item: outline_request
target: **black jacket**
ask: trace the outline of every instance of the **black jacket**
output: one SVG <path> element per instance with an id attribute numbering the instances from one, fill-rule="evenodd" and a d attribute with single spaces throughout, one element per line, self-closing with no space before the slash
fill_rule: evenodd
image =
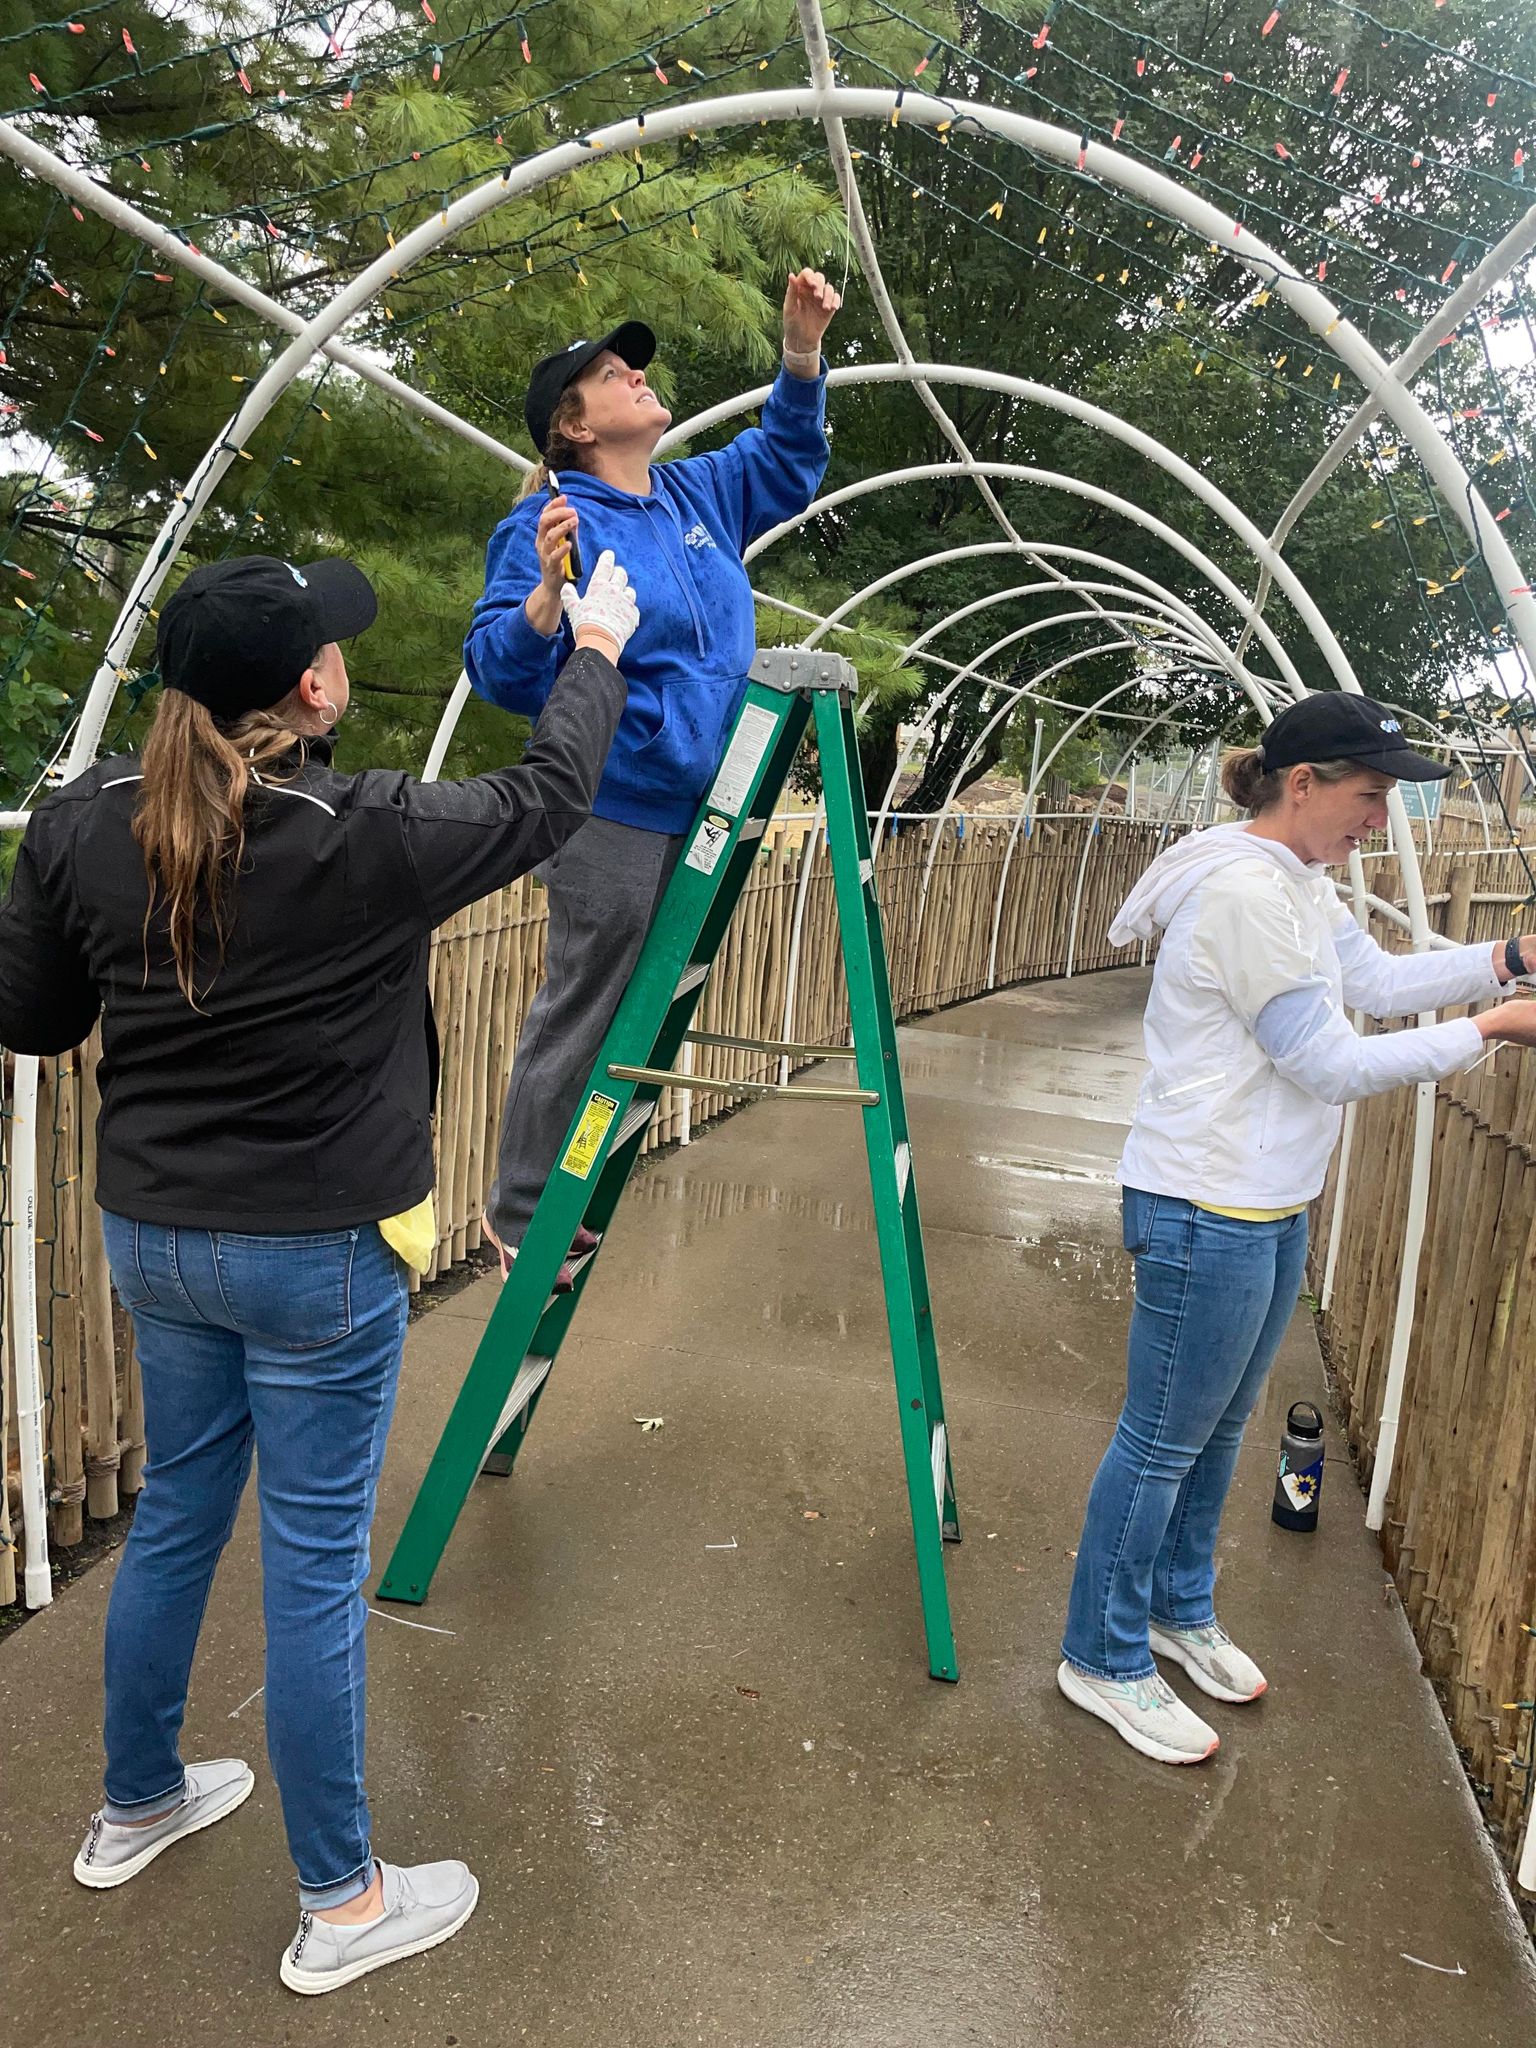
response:
<path id="1" fill-rule="evenodd" d="M 178 989 L 163 910 L 151 919 L 145 951 L 146 874 L 130 825 L 141 778 L 134 758 L 108 758 L 46 800 L 30 818 L 0 922 L 0 1043 L 20 1053 L 55 1054 L 80 1043 L 103 1012 L 97 1199 L 104 1208 L 146 1222 L 272 1234 L 347 1227 L 388 1217 L 419 1203 L 433 1188 L 431 1121 L 438 1054 L 426 985 L 430 932 L 447 917 L 543 861 L 584 824 L 626 696 L 623 678 L 601 654 L 583 649 L 570 658 L 519 764 L 461 782 L 425 784 L 399 772 L 334 773 L 329 739 L 309 743 L 307 762 L 285 786 L 264 785 L 248 797 L 246 849 L 225 960 L 195 1009 Z"/>

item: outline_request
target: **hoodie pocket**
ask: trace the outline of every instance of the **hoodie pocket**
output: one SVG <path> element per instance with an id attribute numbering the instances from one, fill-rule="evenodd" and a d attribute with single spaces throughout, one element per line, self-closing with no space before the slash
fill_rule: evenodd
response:
<path id="1" fill-rule="evenodd" d="M 723 746 L 725 732 L 740 686 L 725 679 L 676 678 L 669 680 L 660 693 L 661 723 L 654 735 L 637 749 L 632 758 L 632 779 L 635 786 L 671 798 L 700 796 L 715 772 Z"/>

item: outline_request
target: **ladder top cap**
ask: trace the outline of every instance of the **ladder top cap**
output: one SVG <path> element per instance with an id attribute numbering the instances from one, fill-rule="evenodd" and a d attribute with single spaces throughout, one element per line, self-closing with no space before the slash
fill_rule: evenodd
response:
<path id="1" fill-rule="evenodd" d="M 771 689 L 785 693 L 855 690 L 858 677 L 853 665 L 842 656 L 825 650 L 800 647 L 777 647 L 757 650 L 749 674 L 750 680 Z"/>

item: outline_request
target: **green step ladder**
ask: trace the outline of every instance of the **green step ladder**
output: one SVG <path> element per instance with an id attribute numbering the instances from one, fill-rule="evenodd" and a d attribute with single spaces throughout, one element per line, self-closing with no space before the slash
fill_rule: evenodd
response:
<path id="1" fill-rule="evenodd" d="M 672 1071 L 685 1042 L 734 1046 L 780 1056 L 854 1061 L 857 1088 L 730 1083 L 733 1094 L 862 1105 L 930 1672 L 950 1682 L 958 1678 L 942 1547 L 960 1535 L 894 1021 L 854 724 L 855 671 L 844 659 L 815 649 L 760 650 L 724 759 L 694 825 L 558 1157 L 378 1588 L 383 1600 L 422 1603 L 475 1477 L 512 1471 L 598 1253 L 576 1260 L 571 1291 L 551 1292 L 580 1226 L 602 1240 L 665 1087 L 720 1088 L 720 1081 Z M 854 1044 L 847 1048 L 782 1044 L 691 1032 L 692 1017 L 806 730 L 814 719 Z"/>

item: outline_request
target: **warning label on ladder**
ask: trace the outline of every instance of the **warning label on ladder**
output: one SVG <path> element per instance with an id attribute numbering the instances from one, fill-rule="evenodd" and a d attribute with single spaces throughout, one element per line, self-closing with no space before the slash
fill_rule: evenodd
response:
<path id="1" fill-rule="evenodd" d="M 731 823 L 729 819 L 710 812 L 700 824 L 685 859 L 685 865 L 706 875 L 712 875 L 731 833 Z"/>
<path id="2" fill-rule="evenodd" d="M 779 721 L 775 714 L 759 706 L 747 705 L 741 712 L 729 747 L 719 769 L 708 799 L 711 808 L 719 808 L 734 817 L 741 811 L 765 754 L 779 727 Z"/>
<path id="3" fill-rule="evenodd" d="M 617 1100 L 599 1093 L 593 1093 L 588 1100 L 576 1132 L 561 1162 L 561 1170 L 583 1180 L 588 1178 L 618 1108 Z"/>

